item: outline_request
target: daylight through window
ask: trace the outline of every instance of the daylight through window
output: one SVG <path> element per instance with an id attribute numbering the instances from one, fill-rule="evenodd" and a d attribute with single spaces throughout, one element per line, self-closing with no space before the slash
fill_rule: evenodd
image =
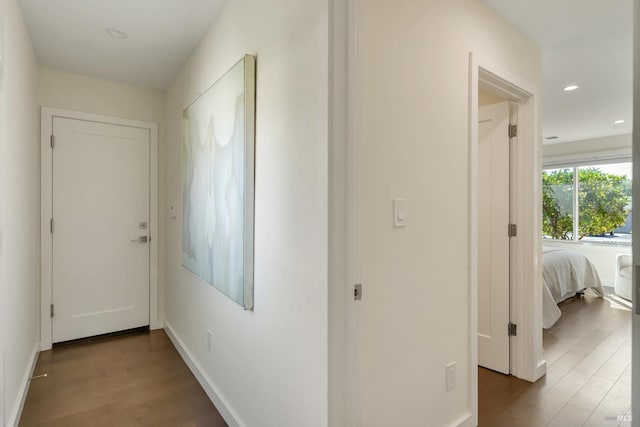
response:
<path id="1" fill-rule="evenodd" d="M 631 221 L 632 205 L 631 201 L 632 181 L 632 162 L 584 166 L 544 170 L 542 191 L 543 199 L 543 234 L 545 238 L 581 241 L 593 241 L 603 243 L 631 244 Z"/>

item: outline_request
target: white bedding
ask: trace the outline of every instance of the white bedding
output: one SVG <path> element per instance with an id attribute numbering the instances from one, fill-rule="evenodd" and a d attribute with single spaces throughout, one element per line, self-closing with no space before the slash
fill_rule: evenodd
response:
<path id="1" fill-rule="evenodd" d="M 591 262 L 584 256 L 574 251 L 552 247 L 543 247 L 543 328 L 550 328 L 559 319 L 561 312 L 557 305 L 557 303 L 574 296 L 577 292 L 590 287 L 599 297 L 603 296 L 602 285 L 597 271 Z"/>

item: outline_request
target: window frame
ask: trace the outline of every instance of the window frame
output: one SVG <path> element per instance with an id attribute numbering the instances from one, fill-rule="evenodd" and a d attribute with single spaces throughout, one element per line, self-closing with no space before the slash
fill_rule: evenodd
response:
<path id="1" fill-rule="evenodd" d="M 544 240 L 557 241 L 564 243 L 581 244 L 600 244 L 609 246 L 613 245 L 630 246 L 633 241 L 624 242 L 618 241 L 612 242 L 596 241 L 592 240 L 584 241 L 579 239 L 580 210 L 579 207 L 579 168 L 586 167 L 596 167 L 600 165 L 627 163 L 633 164 L 632 157 L 628 155 L 611 157 L 603 156 L 586 157 L 579 159 L 575 159 L 571 161 L 555 161 L 543 162 L 542 172 L 560 169 L 571 169 L 573 173 L 573 178 L 572 199 L 573 203 L 572 222 L 572 235 L 570 240 L 562 240 L 544 237 L 542 237 Z M 631 202 L 633 206 L 633 196 Z M 633 175 L 631 179 L 633 182 Z"/>

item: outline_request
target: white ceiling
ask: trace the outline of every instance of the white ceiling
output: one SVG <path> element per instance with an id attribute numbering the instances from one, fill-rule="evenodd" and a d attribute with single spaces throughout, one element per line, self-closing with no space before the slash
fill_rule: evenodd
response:
<path id="1" fill-rule="evenodd" d="M 632 133 L 632 74 L 633 0 L 482 0 L 537 43 L 543 49 L 543 137 L 558 136 L 555 140 L 544 140 L 545 143 L 571 141 L 627 133 Z M 581 88 L 572 92 L 564 92 L 563 88 L 570 84 L 577 84 Z M 625 120 L 624 124 L 614 125 L 614 120 Z"/>
<path id="2" fill-rule="evenodd" d="M 563 142 L 632 132 L 632 0 L 482 0 L 540 45 L 543 50 L 543 137 L 558 136 L 553 142 Z M 20 0 L 38 60 L 42 65 L 87 75 L 155 89 L 166 88 L 200 41 L 227 0 Z M 122 29 L 130 36 L 122 41 L 109 36 L 104 29 L 110 27 Z M 563 87 L 573 82 L 581 87 L 573 92 L 563 92 Z M 622 125 L 613 125 L 614 120 L 625 119 Z"/>
<path id="3" fill-rule="evenodd" d="M 153 89 L 165 89 L 171 82 L 186 60 L 197 46 L 224 5 L 229 0 L 19 0 L 39 63 L 49 67 Z M 116 39 L 105 33 L 107 28 L 123 29 L 128 35 L 127 39 Z"/>

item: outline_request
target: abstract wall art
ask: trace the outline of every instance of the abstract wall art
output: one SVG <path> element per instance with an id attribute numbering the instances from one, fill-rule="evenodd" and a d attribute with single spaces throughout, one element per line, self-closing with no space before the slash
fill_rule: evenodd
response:
<path id="1" fill-rule="evenodd" d="M 253 309 L 254 199 L 255 142 L 255 56 L 246 55 L 183 111 L 183 135 L 182 156 L 183 162 L 182 265 L 196 275 L 248 310 Z"/>

